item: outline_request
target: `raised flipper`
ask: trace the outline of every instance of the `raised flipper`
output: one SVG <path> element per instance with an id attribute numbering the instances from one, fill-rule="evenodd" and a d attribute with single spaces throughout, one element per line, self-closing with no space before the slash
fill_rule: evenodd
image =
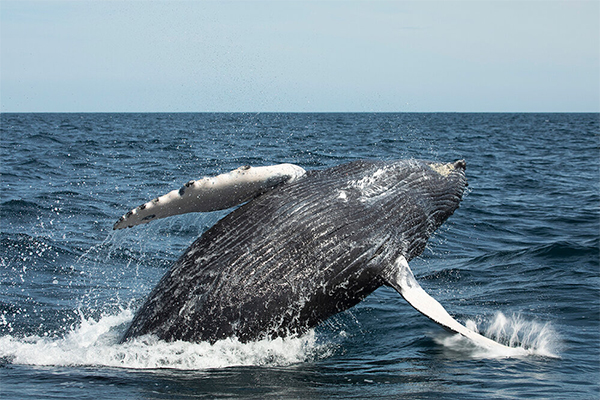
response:
<path id="1" fill-rule="evenodd" d="M 495 352 L 510 356 L 526 355 L 528 353 L 522 348 L 514 348 L 506 346 L 479 334 L 467 328 L 451 317 L 441 304 L 423 290 L 415 278 L 404 256 L 400 256 L 396 261 L 393 269 L 388 280 L 388 284 L 401 294 L 408 303 L 421 313 L 430 319 L 448 330 L 459 334 L 469 339 L 476 345 Z"/>
<path id="2" fill-rule="evenodd" d="M 270 189 L 284 182 L 290 182 L 304 175 L 305 169 L 292 164 L 280 164 L 271 166 L 259 167 L 246 166 L 215 177 L 205 177 L 196 181 L 190 181 L 180 188 L 139 206 L 121 217 L 113 227 L 113 229 L 120 229 L 146 223 L 158 219 L 191 212 L 205 212 L 226 209 L 245 202 Z"/>

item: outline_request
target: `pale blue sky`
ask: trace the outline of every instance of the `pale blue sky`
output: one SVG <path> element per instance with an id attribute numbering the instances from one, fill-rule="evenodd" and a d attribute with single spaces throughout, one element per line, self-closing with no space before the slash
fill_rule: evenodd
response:
<path id="1" fill-rule="evenodd" d="M 547 112 L 600 111 L 600 10 L 598 1 L 478 1 L 298 2 L 208 1 L 0 1 L 0 111 L 42 112 L 87 111 L 123 112 L 284 111 L 384 111 L 401 112 L 438 111 Z"/>

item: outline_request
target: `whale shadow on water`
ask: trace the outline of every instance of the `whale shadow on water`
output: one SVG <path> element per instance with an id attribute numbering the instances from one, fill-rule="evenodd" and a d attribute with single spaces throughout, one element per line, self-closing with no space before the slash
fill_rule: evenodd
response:
<path id="1" fill-rule="evenodd" d="M 284 164 L 265 167 L 243 167 L 225 174 L 186 183 L 183 187 L 142 205 L 124 215 L 113 228 L 122 229 L 177 214 L 218 210 L 244 203 L 218 222 L 193 243 L 157 284 L 136 314 L 121 340 L 125 342 L 136 337 L 151 334 L 165 341 L 214 342 L 234 337 L 241 342 L 302 335 L 328 318 L 352 307 L 383 285 L 392 287 L 420 312 L 449 331 L 458 333 L 482 348 L 499 351 L 508 356 L 526 354 L 524 349 L 505 346 L 481 335 L 455 321 L 441 305 L 421 288 L 407 263 L 422 253 L 430 236 L 458 208 L 467 184 L 464 159 L 445 164 L 412 159 L 396 161 L 357 161 L 323 170 L 306 171 L 296 165 Z"/>

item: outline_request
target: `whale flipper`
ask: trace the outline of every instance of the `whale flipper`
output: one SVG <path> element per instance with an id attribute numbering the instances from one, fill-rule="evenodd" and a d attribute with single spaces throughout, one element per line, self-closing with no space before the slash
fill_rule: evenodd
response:
<path id="1" fill-rule="evenodd" d="M 131 227 L 158 219 L 191 212 L 205 212 L 226 209 L 245 202 L 268 190 L 284 182 L 290 182 L 304 175 L 305 169 L 292 164 L 279 164 L 270 166 L 258 167 L 247 166 L 213 177 L 205 177 L 196 181 L 190 181 L 180 188 L 139 206 L 125 214 L 114 224 L 113 230 Z"/>
<path id="2" fill-rule="evenodd" d="M 401 294 L 406 301 L 418 311 L 434 322 L 448 330 L 466 337 L 478 346 L 493 351 L 498 351 L 503 354 L 516 356 L 525 354 L 525 350 L 521 348 L 512 348 L 499 343 L 467 328 L 453 318 L 438 301 L 425 292 L 416 280 L 404 256 L 401 256 L 397 258 L 387 283 Z"/>

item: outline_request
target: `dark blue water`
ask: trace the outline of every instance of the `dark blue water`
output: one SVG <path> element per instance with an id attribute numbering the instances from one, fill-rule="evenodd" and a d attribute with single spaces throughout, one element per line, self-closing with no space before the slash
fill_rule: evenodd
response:
<path id="1" fill-rule="evenodd" d="M 189 397 L 368 398 L 599 398 L 600 373 L 600 135 L 599 114 L 1 114 L 1 176 L 0 397 L 5 398 L 185 398 Z M 117 344 L 117 340 L 145 296 L 184 249 L 228 211 L 178 216 L 114 233 L 111 225 L 126 211 L 195 178 L 221 173 L 248 164 L 255 166 L 291 162 L 308 169 L 323 168 L 358 159 L 393 159 L 414 157 L 445 161 L 466 158 L 469 191 L 461 206 L 432 239 L 426 252 L 410 264 L 420 283 L 458 319 L 500 341 L 528 349 L 530 356 L 511 358 L 484 353 L 439 328 L 408 305 L 396 292 L 383 287 L 356 307 L 333 318 L 302 338 L 242 344 L 232 340 L 209 344 L 164 343 L 150 340 L 135 344 Z"/>

